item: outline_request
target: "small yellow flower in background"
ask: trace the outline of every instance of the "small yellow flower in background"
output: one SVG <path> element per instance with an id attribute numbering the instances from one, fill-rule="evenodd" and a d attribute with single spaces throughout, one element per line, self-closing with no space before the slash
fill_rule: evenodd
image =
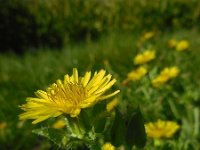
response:
<path id="1" fill-rule="evenodd" d="M 128 76 L 128 80 L 130 80 L 134 81 L 139 80 L 147 73 L 147 69 L 144 67 L 140 66 L 140 67 L 135 70 L 134 70 L 130 72 L 129 72 L 127 76 Z"/>
<path id="2" fill-rule="evenodd" d="M 59 116 L 63 114 L 68 114 L 72 117 L 78 116 L 81 110 L 81 109 L 89 107 L 97 103 L 98 102 L 111 97 L 119 93 L 119 90 L 105 96 L 105 92 L 113 86 L 117 79 L 111 79 L 112 75 L 108 74 L 107 76 L 105 70 L 100 70 L 99 72 L 95 72 L 94 76 L 91 79 L 91 72 L 86 72 L 84 77 L 79 77 L 76 67 L 73 71 L 72 76 L 66 75 L 64 77 L 64 81 L 58 80 L 47 89 L 47 91 L 38 90 L 35 94 L 36 94 L 37 98 L 27 98 L 27 103 L 20 106 L 25 112 L 19 115 L 20 120 L 34 119 L 33 124 L 43 121 L 51 117 L 55 117 Z"/>
<path id="3" fill-rule="evenodd" d="M 106 108 L 108 112 L 112 111 L 118 104 L 119 103 L 119 99 L 117 98 L 115 98 L 107 104 Z"/>
<path id="4" fill-rule="evenodd" d="M 102 150 L 115 150 L 115 147 L 110 143 L 106 143 L 102 146 Z"/>
<path id="5" fill-rule="evenodd" d="M 189 47 L 189 42 L 186 40 L 182 40 L 178 42 L 176 46 L 176 50 L 179 51 L 183 51 L 188 49 Z"/>
<path id="6" fill-rule="evenodd" d="M 170 121 L 164 121 L 159 119 L 157 122 L 152 122 L 145 124 L 145 128 L 147 136 L 153 138 L 168 138 L 172 137 L 175 133 L 180 127 L 176 122 Z"/>
<path id="7" fill-rule="evenodd" d="M 150 39 L 155 36 L 155 32 L 151 31 L 149 32 L 145 32 L 142 38 L 142 41 L 145 41 Z"/>
<path id="8" fill-rule="evenodd" d="M 168 76 L 170 78 L 175 78 L 179 73 L 179 69 L 175 66 L 171 67 L 164 68 L 161 72 L 161 75 L 164 76 Z"/>
<path id="9" fill-rule="evenodd" d="M 154 59 L 155 57 L 155 51 L 153 50 L 148 50 L 144 51 L 142 54 L 138 54 L 134 59 L 134 64 L 138 65 L 139 64 L 144 64 Z"/>
<path id="10" fill-rule="evenodd" d="M 170 39 L 168 42 L 168 47 L 171 48 L 175 48 L 177 44 L 178 43 L 176 39 Z"/>
<path id="11" fill-rule="evenodd" d="M 162 85 L 168 81 L 169 80 L 176 77 L 179 73 L 180 72 L 178 68 L 174 66 L 175 67 L 169 67 L 165 68 L 161 71 L 160 75 L 158 75 L 154 80 L 153 78 L 152 83 L 154 87 L 158 87 Z"/>
<path id="12" fill-rule="evenodd" d="M 56 129 L 60 129 L 64 128 L 65 124 L 64 120 L 62 119 L 61 119 L 57 121 L 51 126 Z"/>
<path id="13" fill-rule="evenodd" d="M 3 129 L 5 129 L 7 127 L 7 123 L 5 122 L 0 122 L 0 130 Z"/>

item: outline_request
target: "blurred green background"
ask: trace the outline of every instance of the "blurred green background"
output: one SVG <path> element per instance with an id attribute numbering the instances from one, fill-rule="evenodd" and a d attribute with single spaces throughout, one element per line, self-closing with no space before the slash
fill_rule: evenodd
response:
<path id="1" fill-rule="evenodd" d="M 183 28 L 191 30 L 190 29 L 195 26 L 199 28 L 200 20 L 200 2 L 197 0 L 151 0 L 152 1 L 144 0 L 89 0 L 43 0 L 9 0 L 5 1 L 1 0 L 0 10 L 1 18 L 1 23 L 0 30 L 1 34 L 0 41 L 1 51 L 11 50 L 15 50 L 20 52 L 25 50 L 28 48 L 35 48 L 43 46 L 60 48 L 71 41 L 81 41 L 85 39 L 96 39 L 110 31 L 129 32 L 135 33 L 136 31 L 150 30 L 175 31 Z"/>
<path id="2" fill-rule="evenodd" d="M 174 88 L 175 95 L 170 98 L 180 98 L 184 101 L 179 105 L 167 104 L 162 108 L 164 112 L 169 112 L 169 114 L 161 113 L 156 111 L 150 111 L 150 109 L 155 109 L 158 104 L 154 105 L 144 104 L 145 108 L 142 109 L 144 113 L 144 118 L 148 121 L 156 117 L 162 117 L 166 119 L 173 119 L 181 123 L 186 122 L 185 129 L 181 136 L 177 141 L 181 149 L 195 150 L 199 148 L 198 140 L 200 140 L 199 131 L 200 81 L 200 25 L 200 0 L 89 0 L 4 0 L 0 0 L 0 105 L 0 150 L 11 150 L 32 149 L 36 150 L 45 149 L 59 149 L 47 140 L 33 134 L 31 130 L 42 125 L 31 125 L 30 121 L 25 122 L 19 121 L 18 116 L 22 111 L 17 107 L 25 102 L 26 97 L 34 96 L 34 92 L 38 89 L 45 89 L 58 78 L 62 79 L 64 74 L 71 73 L 73 67 L 77 67 L 82 75 L 88 70 L 96 70 L 104 68 L 111 73 L 119 80 L 116 87 L 126 94 L 126 96 L 121 96 L 121 99 L 134 99 L 134 94 L 139 98 L 144 96 L 144 94 L 138 93 L 137 88 L 143 84 L 143 80 L 129 88 L 124 87 L 120 85 L 126 77 L 127 73 L 134 68 L 132 58 L 139 52 L 146 48 L 152 47 L 156 49 L 157 53 L 157 60 L 150 65 L 158 70 L 165 66 L 177 65 L 183 71 Z M 167 41 L 172 38 L 179 40 L 185 39 L 190 42 L 189 52 L 178 54 L 167 47 Z M 150 31 L 154 32 L 155 36 L 149 41 L 140 45 L 141 36 Z M 147 145 L 146 149 L 154 149 L 151 145 Z M 184 110 L 187 115 L 178 113 Z M 138 103 L 142 106 L 145 100 Z M 130 94 L 130 90 L 137 91 Z M 157 93 L 153 93 L 155 99 Z M 164 90 L 160 93 L 166 93 Z M 195 133 L 193 130 L 195 126 Z"/>

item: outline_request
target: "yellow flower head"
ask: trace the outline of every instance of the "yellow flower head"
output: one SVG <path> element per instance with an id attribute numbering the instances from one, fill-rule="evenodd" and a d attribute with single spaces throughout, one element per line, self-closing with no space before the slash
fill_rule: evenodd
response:
<path id="1" fill-rule="evenodd" d="M 164 76 L 168 76 L 170 78 L 175 78 L 179 73 L 179 69 L 177 67 L 173 66 L 174 67 L 169 67 L 165 68 L 161 71 L 161 75 Z"/>
<path id="2" fill-rule="evenodd" d="M 115 147 L 110 143 L 106 143 L 102 146 L 102 150 L 115 150 Z"/>
<path id="3" fill-rule="evenodd" d="M 58 129 L 62 129 L 65 125 L 65 123 L 63 119 L 61 119 L 57 121 L 52 125 L 53 128 Z"/>
<path id="4" fill-rule="evenodd" d="M 186 40 L 182 40 L 178 42 L 176 46 L 176 50 L 179 51 L 183 51 L 188 49 L 189 47 L 189 42 Z"/>
<path id="5" fill-rule="evenodd" d="M 151 39 L 153 36 L 154 38 L 155 32 L 151 31 L 149 32 L 145 32 L 142 38 L 143 42 L 144 41 Z"/>
<path id="6" fill-rule="evenodd" d="M 168 41 L 168 46 L 169 48 L 173 48 L 176 47 L 177 43 L 178 43 L 176 39 L 172 39 Z"/>
<path id="7" fill-rule="evenodd" d="M 174 66 L 174 67 L 165 68 L 161 71 L 160 75 L 158 75 L 155 79 L 154 78 L 152 82 L 153 86 L 158 87 L 162 85 L 168 81 L 169 80 L 176 77 L 179 73 L 180 72 L 178 68 Z"/>
<path id="8" fill-rule="evenodd" d="M 112 111 L 118 104 L 119 103 L 119 99 L 117 98 L 115 98 L 107 104 L 106 108 L 108 112 Z"/>
<path id="9" fill-rule="evenodd" d="M 91 79 L 91 72 L 86 72 L 84 77 L 79 77 L 77 69 L 73 69 L 73 73 L 72 76 L 66 75 L 64 77 L 64 81 L 59 80 L 55 83 L 50 86 L 46 91 L 39 90 L 35 93 L 38 98 L 27 98 L 27 103 L 20 106 L 25 112 L 19 115 L 21 120 L 30 119 L 34 119 L 33 124 L 35 124 L 51 117 L 56 117 L 62 114 L 68 114 L 72 117 L 78 116 L 81 110 L 81 109 L 89 107 L 104 99 L 111 97 L 119 93 L 119 90 L 105 96 L 105 92 L 113 86 L 117 79 L 111 79 L 111 74 L 105 75 L 107 71 L 103 70 L 98 71 L 100 72 L 95 72 L 94 76 Z"/>
<path id="10" fill-rule="evenodd" d="M 138 54 L 134 59 L 134 64 L 138 65 L 139 64 L 144 64 L 154 59 L 155 57 L 155 51 L 153 50 L 148 50 L 142 53 L 143 54 Z"/>
<path id="11" fill-rule="evenodd" d="M 165 121 L 159 120 L 156 122 L 152 123 L 152 122 L 145 124 L 145 128 L 147 136 L 153 138 L 168 138 L 172 137 L 175 133 L 180 127 L 176 122 L 170 121 Z"/>
<path id="12" fill-rule="evenodd" d="M 146 68 L 141 66 L 142 67 L 137 68 L 137 69 L 130 72 L 129 72 L 127 76 L 128 76 L 128 80 L 130 80 L 134 81 L 139 80 L 147 73 L 147 69 Z"/>

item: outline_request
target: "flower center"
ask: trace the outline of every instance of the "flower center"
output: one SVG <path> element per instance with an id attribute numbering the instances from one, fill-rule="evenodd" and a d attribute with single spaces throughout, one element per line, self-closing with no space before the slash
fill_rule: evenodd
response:
<path id="1" fill-rule="evenodd" d="M 66 104 L 75 106 L 74 105 L 78 106 L 76 105 L 80 104 L 87 96 L 87 93 L 85 88 L 84 88 L 82 84 L 74 83 L 68 83 L 64 84 L 60 83 L 62 84 L 56 84 L 52 85 L 51 89 L 48 90 L 47 93 L 50 99 L 56 103 L 60 103 L 65 105 Z"/>

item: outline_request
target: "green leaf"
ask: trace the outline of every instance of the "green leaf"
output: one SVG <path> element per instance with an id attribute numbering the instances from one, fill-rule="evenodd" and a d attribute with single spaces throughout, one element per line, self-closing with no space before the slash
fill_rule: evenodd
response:
<path id="1" fill-rule="evenodd" d="M 127 131 L 126 140 L 128 145 L 132 147 L 134 145 L 140 148 L 144 147 L 146 142 L 146 135 L 144 125 L 143 117 L 139 108 L 139 106 L 136 111 L 132 116 L 129 122 L 128 121 Z"/>
<path id="2" fill-rule="evenodd" d="M 65 121 L 66 126 L 68 133 L 69 131 L 70 137 L 81 139 L 84 137 L 85 131 L 85 130 L 78 118 L 76 118 L 67 117 L 66 116 Z"/>
<path id="3" fill-rule="evenodd" d="M 36 134 L 47 138 L 56 144 L 60 147 L 61 147 L 65 146 L 68 142 L 68 140 L 69 140 L 64 131 L 51 128 L 44 127 L 42 128 L 33 130 L 32 132 Z"/>
<path id="4" fill-rule="evenodd" d="M 94 128 L 95 132 L 100 133 L 100 132 L 102 133 L 104 131 L 107 120 L 107 117 L 110 116 L 110 112 L 109 114 L 106 110 L 105 112 L 106 108 L 106 104 L 105 103 L 101 103 L 99 104 L 98 104 L 93 107 L 92 114 L 92 124 Z"/>
<path id="5" fill-rule="evenodd" d="M 82 125 L 87 132 L 92 128 L 91 121 L 91 117 L 90 119 L 89 114 L 86 110 L 82 110 L 80 114 L 79 113 L 79 117 L 78 117 Z"/>
<path id="6" fill-rule="evenodd" d="M 107 118 L 105 117 L 100 117 L 94 122 L 93 126 L 96 133 L 102 133 L 105 127 Z"/>
<path id="7" fill-rule="evenodd" d="M 119 146 L 125 143 L 125 139 L 126 131 L 125 121 L 121 113 L 117 110 L 116 109 L 115 116 L 115 117 L 111 131 L 111 138 L 112 144 L 118 147 Z"/>
<path id="8" fill-rule="evenodd" d="M 101 146 L 98 142 L 94 142 L 96 143 L 93 143 L 89 146 L 90 150 L 101 150 Z"/>

